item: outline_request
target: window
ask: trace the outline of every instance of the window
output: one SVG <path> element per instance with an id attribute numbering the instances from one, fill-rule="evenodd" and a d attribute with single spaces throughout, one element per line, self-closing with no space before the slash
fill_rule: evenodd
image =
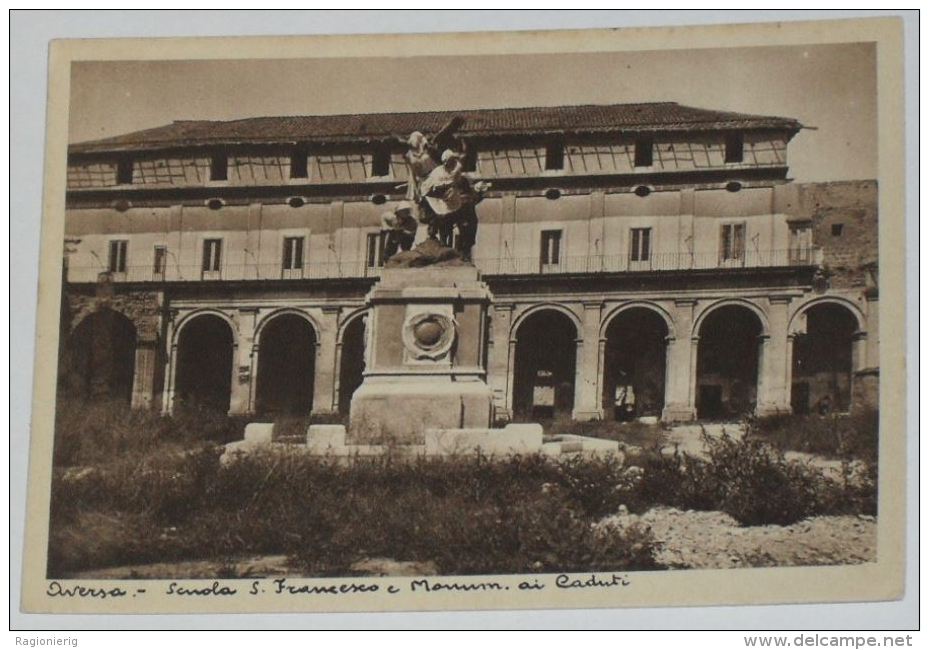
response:
<path id="1" fill-rule="evenodd" d="M 546 147 L 545 156 L 545 170 L 562 170 L 564 167 L 564 146 L 563 142 L 557 141 L 549 143 Z"/>
<path id="2" fill-rule="evenodd" d="M 745 224 L 740 223 L 736 224 L 725 224 L 721 226 L 720 256 L 722 261 L 731 260 L 740 260 L 744 259 L 745 245 Z"/>
<path id="3" fill-rule="evenodd" d="M 205 239 L 203 243 L 203 253 L 202 270 L 206 272 L 216 272 L 220 270 L 221 266 L 222 243 L 222 239 Z"/>
<path id="4" fill-rule="evenodd" d="M 153 273 L 156 275 L 164 275 L 166 267 L 167 255 L 167 248 L 162 245 L 157 245 L 154 247 L 153 268 Z"/>
<path id="5" fill-rule="evenodd" d="M 133 181 L 133 161 L 129 159 L 120 159 L 117 164 L 117 178 L 116 180 L 117 184 L 131 184 Z"/>
<path id="6" fill-rule="evenodd" d="M 744 141 L 742 133 L 731 133 L 726 135 L 725 144 L 725 163 L 739 163 L 743 162 L 744 148 Z"/>
<path id="7" fill-rule="evenodd" d="M 113 240 L 109 242 L 108 263 L 108 271 L 111 273 L 125 273 L 127 268 L 127 256 L 128 240 Z"/>
<path id="8" fill-rule="evenodd" d="M 789 259 L 790 264 L 809 264 L 812 260 L 812 230 L 809 224 L 803 223 L 801 224 L 790 224 Z"/>
<path id="9" fill-rule="evenodd" d="M 630 260 L 635 262 L 646 261 L 650 260 L 650 252 L 651 228 L 632 228 L 631 231 L 630 241 L 631 245 Z"/>
<path id="10" fill-rule="evenodd" d="M 384 238 L 380 232 L 368 234 L 366 244 L 366 263 L 367 267 L 380 267 L 383 263 Z"/>
<path id="11" fill-rule="evenodd" d="M 843 233 L 843 224 L 839 223 L 831 224 L 831 235 L 835 237 L 840 237 Z"/>
<path id="12" fill-rule="evenodd" d="M 211 157 L 210 170 L 210 181 L 225 181 L 228 177 L 228 156 L 224 153 L 216 153 Z"/>
<path id="13" fill-rule="evenodd" d="M 560 255 L 562 230 L 549 230 L 541 232 L 541 265 L 554 265 L 560 263 Z"/>
<path id="14" fill-rule="evenodd" d="M 298 147 L 291 153 L 290 164 L 290 178 L 294 179 L 301 178 L 308 178 L 308 151 L 303 147 Z"/>
<path id="15" fill-rule="evenodd" d="M 304 243 L 304 237 L 284 237 L 283 244 L 282 267 L 284 270 L 303 269 Z"/>
<path id="16" fill-rule="evenodd" d="M 390 149 L 386 146 L 382 145 L 375 150 L 372 158 L 371 169 L 371 175 L 377 177 L 388 176 L 390 173 Z"/>
<path id="17" fill-rule="evenodd" d="M 635 139 L 634 163 L 635 167 L 648 167 L 653 165 L 653 149 L 654 141 L 652 137 L 643 136 Z"/>

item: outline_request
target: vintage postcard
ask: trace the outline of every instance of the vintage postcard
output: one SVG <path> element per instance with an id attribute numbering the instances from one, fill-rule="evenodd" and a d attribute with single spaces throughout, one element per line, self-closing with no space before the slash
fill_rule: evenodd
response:
<path id="1" fill-rule="evenodd" d="M 57 41 L 52 44 L 36 369 L 22 608 L 29 613 L 167 613 L 592 608 L 891 600 L 903 595 L 905 446 L 902 24 L 893 18 L 684 28 L 385 36 Z"/>

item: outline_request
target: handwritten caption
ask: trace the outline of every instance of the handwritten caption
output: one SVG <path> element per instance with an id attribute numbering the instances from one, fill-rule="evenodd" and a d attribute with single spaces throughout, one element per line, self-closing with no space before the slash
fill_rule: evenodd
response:
<path id="1" fill-rule="evenodd" d="M 607 574 L 561 574 L 528 579 L 524 576 L 487 579 L 421 577 L 389 581 L 336 581 L 330 582 L 312 579 L 270 578 L 235 580 L 171 580 L 141 588 L 133 586 L 114 586 L 112 582 L 105 584 L 63 582 L 55 580 L 48 582 L 46 593 L 51 598 L 100 600 L 127 599 L 142 597 L 196 598 L 265 597 L 338 596 L 372 594 L 385 595 L 410 594 L 503 592 L 507 591 L 528 592 L 582 590 L 609 590 L 629 587 L 631 582 L 627 574 L 606 573 Z"/>

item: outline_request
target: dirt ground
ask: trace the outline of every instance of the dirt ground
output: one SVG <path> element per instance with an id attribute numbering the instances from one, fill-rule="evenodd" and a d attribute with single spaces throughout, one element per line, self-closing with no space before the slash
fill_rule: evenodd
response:
<path id="1" fill-rule="evenodd" d="M 874 517 L 856 516 L 825 516 L 811 518 L 786 527 L 773 525 L 748 527 L 741 526 L 730 516 L 721 512 L 684 511 L 663 507 L 650 510 L 640 516 L 622 513 L 605 518 L 599 525 L 606 531 L 623 528 L 635 524 L 648 526 L 660 547 L 655 560 L 670 568 L 721 568 L 853 564 L 876 561 L 877 525 Z"/>

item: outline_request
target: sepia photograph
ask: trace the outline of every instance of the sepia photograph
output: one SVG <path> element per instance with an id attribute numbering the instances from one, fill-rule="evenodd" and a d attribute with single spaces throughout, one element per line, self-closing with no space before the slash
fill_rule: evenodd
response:
<path id="1" fill-rule="evenodd" d="M 903 407 L 902 371 L 888 369 L 881 327 L 900 327 L 903 262 L 878 255 L 901 234 L 902 181 L 884 182 L 900 162 L 880 159 L 877 151 L 900 132 L 877 128 L 900 104 L 880 94 L 880 66 L 892 63 L 900 32 L 895 21 L 860 21 L 824 31 L 799 23 L 796 32 L 732 25 L 671 44 L 657 32 L 564 32 L 552 48 L 531 48 L 539 40 L 487 34 L 322 39 L 191 41 L 189 49 L 155 41 L 55 43 L 52 55 L 60 81 L 61 146 L 49 147 L 46 220 L 61 224 L 46 231 L 42 300 L 52 301 L 48 362 L 36 379 L 46 417 L 35 424 L 31 477 L 44 485 L 31 502 L 39 572 L 30 602 L 44 611 L 104 607 L 127 611 L 422 609 L 707 604 L 892 598 L 902 590 L 902 496 L 888 482 L 901 474 L 905 428 L 880 407 Z M 715 585 L 688 597 L 689 580 Z M 785 573 L 815 567 L 830 573 Z"/>

